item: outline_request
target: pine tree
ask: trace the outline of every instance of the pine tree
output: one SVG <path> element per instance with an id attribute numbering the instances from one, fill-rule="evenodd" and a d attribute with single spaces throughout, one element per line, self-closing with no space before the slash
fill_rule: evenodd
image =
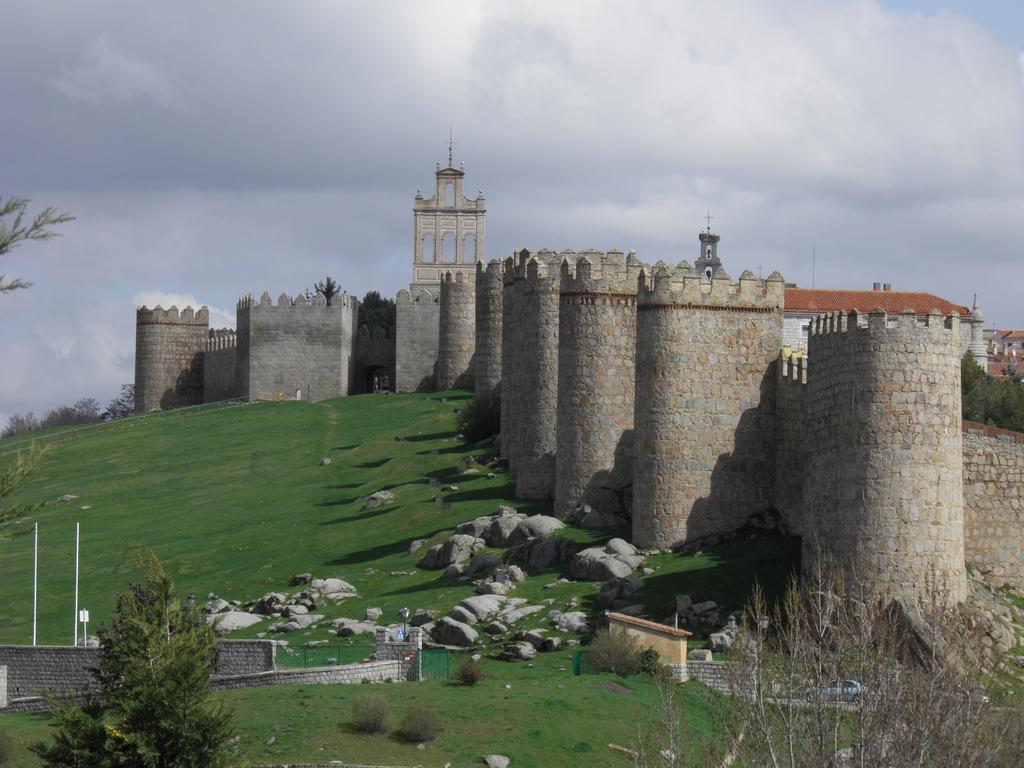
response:
<path id="1" fill-rule="evenodd" d="M 203 622 L 199 608 L 182 604 L 175 593 L 173 582 L 154 555 L 146 553 L 139 560 L 143 583 L 131 585 L 129 592 L 118 595 L 110 625 L 99 628 L 100 663 L 95 673 L 100 690 L 82 705 L 61 708 L 54 717 L 57 733 L 53 741 L 32 748 L 46 767 L 184 768 L 194 766 L 218 768 L 232 764 L 229 740 L 234 732 L 232 716 L 221 703 L 210 699 L 209 682 L 217 641 L 214 631 Z"/>

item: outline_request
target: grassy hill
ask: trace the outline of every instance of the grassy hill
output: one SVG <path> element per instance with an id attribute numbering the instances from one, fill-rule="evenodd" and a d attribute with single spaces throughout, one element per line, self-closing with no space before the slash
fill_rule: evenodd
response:
<path id="1" fill-rule="evenodd" d="M 383 622 L 396 622 L 401 607 L 447 610 L 471 593 L 473 587 L 415 567 L 419 556 L 407 554 L 413 539 L 441 540 L 458 524 L 509 503 L 528 513 L 550 511 L 550 503 L 513 499 L 513 481 L 502 469 L 462 475 L 461 459 L 476 452 L 456 439 L 454 411 L 470 397 L 464 391 L 429 395 L 363 396 L 317 403 L 289 402 L 191 409 L 101 425 L 63 436 L 11 502 L 48 502 L 22 524 L 40 523 L 39 643 L 70 644 L 72 635 L 74 525 L 82 523 L 80 605 L 91 610 L 93 624 L 104 620 L 131 576 L 131 548 L 147 546 L 175 573 L 179 591 L 246 601 L 270 591 L 289 591 L 290 576 L 302 572 L 342 578 L 356 586 L 360 596 L 324 610 L 328 617 L 361 617 L 368 606 L 384 610 Z M 354 735 L 346 727 L 350 702 L 367 688 L 288 686 L 223 694 L 238 711 L 244 757 L 254 762 L 344 759 L 427 764 L 469 764 L 491 750 L 514 756 L 516 765 L 624 765 L 624 758 L 608 751 L 607 742 L 627 743 L 656 694 L 649 680 L 629 679 L 625 693 L 601 676 L 569 677 L 566 653 L 539 655 L 534 665 L 486 661 L 487 680 L 472 690 L 443 683 L 374 687 L 388 696 L 399 716 L 411 700 L 430 701 L 444 716 L 447 734 L 424 755 L 389 738 Z M 670 614 L 676 593 L 700 594 L 732 608 L 741 606 L 755 578 L 777 595 L 798 558 L 798 545 L 787 539 L 762 539 L 719 545 L 697 556 L 659 555 L 647 558 L 653 572 L 639 598 L 653 619 Z M 0 644 L 31 641 L 32 538 L 22 536 L 0 543 Z M 587 610 L 600 585 L 579 582 L 544 590 L 561 572 L 531 573 L 515 594 L 530 600 L 579 598 Z M 697 734 L 711 739 L 717 699 L 695 683 L 680 689 Z M 7 715 L 0 719 L 0 727 L 25 742 L 45 736 L 46 715 Z M 366 510 L 362 497 L 384 488 L 395 493 L 394 504 Z M 629 531 L 585 531 L 569 528 L 564 535 L 595 543 Z M 329 637 L 324 627 L 286 635 L 292 646 Z M 444 492 L 449 509 L 436 504 L 430 477 L 458 488 Z M 0 466 L 12 460 L 12 440 L 0 441 Z M 267 628 L 264 622 L 233 636 L 250 637 Z M 21 750 L 16 765 L 35 765 Z M 67 493 L 78 497 L 67 504 L 54 501 Z"/>

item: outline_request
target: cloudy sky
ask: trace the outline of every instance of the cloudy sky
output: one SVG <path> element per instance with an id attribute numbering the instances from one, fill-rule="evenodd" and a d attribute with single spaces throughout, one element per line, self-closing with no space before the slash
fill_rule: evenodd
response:
<path id="1" fill-rule="evenodd" d="M 489 203 L 487 257 L 505 256 L 517 247 L 635 248 L 645 261 L 694 259 L 704 210 L 711 209 L 727 272 L 779 269 L 788 280 L 810 286 L 814 248 L 816 286 L 863 288 L 878 280 L 968 303 L 976 293 L 991 325 L 1024 327 L 1021 294 L 1024 254 L 1024 3 L 957 0 L 746 0 L 742 2 L 340 2 L 3 0 L 0 94 L 0 196 L 27 196 L 78 216 L 57 241 L 25 245 L 0 261 L 0 273 L 34 281 L 33 289 L 0 297 L 0 424 L 13 412 L 36 411 L 89 394 L 104 402 L 133 377 L 134 309 L 138 303 L 207 303 L 216 321 L 232 324 L 234 302 L 244 292 L 295 293 L 329 273 L 352 293 L 395 292 L 411 279 L 411 204 L 417 188 L 429 191 L 452 125 L 469 195 L 482 188 Z"/>

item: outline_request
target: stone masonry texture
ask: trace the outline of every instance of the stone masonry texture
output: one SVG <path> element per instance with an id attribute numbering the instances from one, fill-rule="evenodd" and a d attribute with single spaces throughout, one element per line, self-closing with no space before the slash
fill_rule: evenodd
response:
<path id="1" fill-rule="evenodd" d="M 518 471 L 518 453 L 520 449 L 520 437 L 515 427 L 521 415 L 519 408 L 523 383 L 518 356 L 522 347 L 522 321 L 517 302 L 516 277 L 524 268 L 525 260 L 530 254 L 524 250 L 503 260 L 502 317 L 501 400 L 500 409 L 502 431 L 500 445 L 500 455 L 507 460 L 510 471 L 514 473 Z"/>
<path id="2" fill-rule="evenodd" d="M 354 336 L 359 301 L 345 294 L 336 295 L 329 306 L 320 294 L 311 306 L 302 295 L 293 299 L 282 293 L 275 306 L 268 293 L 264 293 L 258 302 L 247 296 L 239 302 L 237 313 L 238 335 L 238 379 L 241 396 L 254 400 L 292 399 L 319 400 L 347 394 L 352 390 Z"/>
<path id="3" fill-rule="evenodd" d="M 476 303 L 475 314 L 474 388 L 477 394 L 489 393 L 499 386 L 501 379 L 503 292 L 502 264 L 500 260 L 492 260 L 485 266 L 482 261 L 477 261 L 475 299 Z"/>
<path id="4" fill-rule="evenodd" d="M 817 541 L 827 546 L 853 577 L 885 597 L 902 593 L 919 599 L 933 596 L 950 605 L 965 599 L 963 476 L 960 399 L 959 317 L 931 314 L 926 325 L 920 325 L 912 313 L 891 319 L 882 311 L 871 313 L 864 324 L 856 313 L 817 317 L 812 327 L 808 346 L 809 368 L 805 396 L 803 457 L 805 461 L 804 561 L 805 569 L 812 561 Z"/>
<path id="5" fill-rule="evenodd" d="M 204 379 L 203 360 L 207 342 L 209 321 L 207 307 L 194 311 L 190 306 L 179 312 L 175 306 L 165 310 L 158 306 L 152 309 L 139 307 L 136 316 L 135 405 L 136 413 L 144 413 L 152 410 L 167 409 L 202 403 Z"/>
<path id="6" fill-rule="evenodd" d="M 574 265 L 563 264 L 560 287 L 556 473 L 554 513 L 565 518 L 580 505 L 588 504 L 602 512 L 623 512 L 619 493 L 631 480 L 637 284 L 642 266 L 632 253 L 624 261 L 622 252 L 580 252 Z"/>
<path id="7" fill-rule="evenodd" d="M 515 416 L 510 418 L 509 428 L 514 431 L 516 446 L 516 495 L 521 498 L 540 499 L 550 498 L 554 493 L 555 468 L 559 338 L 560 266 L 562 256 L 551 251 L 540 251 L 521 266 L 514 283 L 516 322 L 519 336 L 516 340 L 517 384 L 513 391 L 512 409 Z"/>
<path id="8" fill-rule="evenodd" d="M 417 392 L 432 391 L 436 384 L 440 315 L 438 299 L 439 288 L 413 285 L 410 289 L 399 291 L 396 297 L 396 392 Z"/>
<path id="9" fill-rule="evenodd" d="M 754 514 L 771 508 L 775 461 L 775 379 L 771 375 L 781 344 L 784 280 L 776 272 L 765 282 L 746 271 L 735 283 L 720 269 L 711 281 L 683 261 L 675 270 L 657 264 L 652 279 L 642 280 L 638 298 L 635 423 L 635 479 L 633 495 L 633 541 L 643 547 L 671 547 L 692 539 L 739 528 Z"/>
<path id="10" fill-rule="evenodd" d="M 963 436 L 963 471 L 965 552 L 967 561 L 985 576 L 987 580 L 998 586 L 1006 584 L 1024 588 L 1024 445 L 1010 441 L 1005 437 L 988 437 L 969 432 Z"/>
<path id="11" fill-rule="evenodd" d="M 437 366 L 437 389 L 441 391 L 457 388 L 471 388 L 473 384 L 473 356 L 475 349 L 475 279 L 468 277 L 463 272 L 445 272 L 440 289 L 440 309 Z"/>
<path id="12" fill-rule="evenodd" d="M 238 397 L 236 349 L 237 351 L 237 338 L 234 331 L 226 330 L 211 331 L 207 342 L 204 360 L 204 403 L 218 402 Z"/>

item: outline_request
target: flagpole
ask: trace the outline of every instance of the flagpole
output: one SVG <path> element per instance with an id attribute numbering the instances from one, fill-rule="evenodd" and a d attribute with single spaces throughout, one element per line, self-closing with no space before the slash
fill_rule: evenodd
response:
<path id="1" fill-rule="evenodd" d="M 78 610 L 79 588 L 79 552 L 80 530 L 80 523 L 76 522 L 75 559 L 75 574 L 74 597 L 74 644 L 76 648 L 78 644 Z"/>
<path id="2" fill-rule="evenodd" d="M 33 617 L 32 640 L 32 645 L 36 647 L 37 641 L 37 608 L 38 586 L 38 521 L 34 526 L 34 556 L 33 579 Z"/>

